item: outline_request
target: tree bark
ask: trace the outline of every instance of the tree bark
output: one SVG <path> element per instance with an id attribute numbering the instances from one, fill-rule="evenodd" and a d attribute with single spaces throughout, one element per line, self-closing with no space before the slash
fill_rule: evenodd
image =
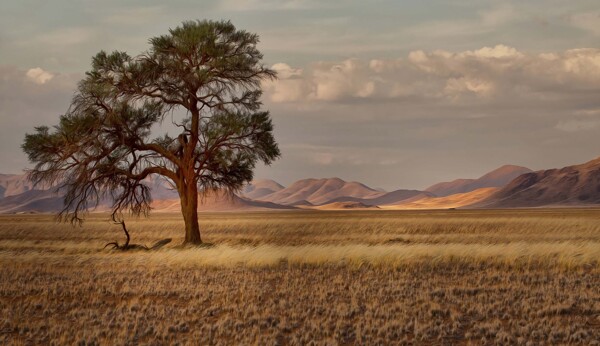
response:
<path id="1" fill-rule="evenodd" d="M 182 213 L 184 218 L 185 228 L 185 237 L 184 244 L 197 245 L 202 244 L 198 219 L 198 196 L 197 189 L 192 188 L 193 192 L 188 190 L 188 195 L 181 197 L 181 203 Z"/>

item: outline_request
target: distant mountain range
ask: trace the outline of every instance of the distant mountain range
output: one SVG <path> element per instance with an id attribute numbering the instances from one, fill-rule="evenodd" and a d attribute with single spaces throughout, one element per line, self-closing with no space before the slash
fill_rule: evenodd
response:
<path id="1" fill-rule="evenodd" d="M 243 197 L 256 200 L 268 195 L 270 195 L 276 192 L 284 189 L 285 187 L 274 181 L 266 179 L 260 180 L 255 180 L 246 186 L 241 193 Z"/>
<path id="2" fill-rule="evenodd" d="M 55 212 L 60 211 L 61 207 L 63 204 L 63 198 L 59 196 L 55 193 L 49 190 L 36 190 L 32 189 L 19 194 L 13 195 L 0 199 L 0 213 L 14 213 L 37 212 Z"/>
<path id="3" fill-rule="evenodd" d="M 476 179 L 459 179 L 449 182 L 443 182 L 435 184 L 427 188 L 425 191 L 430 192 L 437 196 L 442 197 L 460 193 L 470 192 L 481 188 L 500 187 L 504 186 L 515 178 L 523 174 L 531 172 L 531 170 L 525 167 L 510 165 L 505 165 L 488 173 Z"/>
<path id="4" fill-rule="evenodd" d="M 244 210 L 249 211 L 272 210 L 283 210 L 296 209 L 296 207 L 277 204 L 269 202 L 253 200 L 244 197 L 216 192 L 202 196 L 199 202 L 199 210 L 208 212 L 221 211 L 227 211 Z M 152 206 L 155 211 L 164 212 L 181 212 L 179 197 L 172 199 L 154 200 Z"/>
<path id="5" fill-rule="evenodd" d="M 306 179 L 297 181 L 287 188 L 283 188 L 266 195 L 260 196 L 260 200 L 287 205 L 317 205 L 324 204 L 334 199 L 341 197 L 374 198 L 381 196 L 385 192 L 378 191 L 358 182 L 347 182 L 338 178 L 331 178 L 327 179 Z"/>
<path id="6" fill-rule="evenodd" d="M 485 200 L 495 193 L 500 188 L 492 187 L 488 187 L 486 188 L 480 188 L 472 191 L 444 196 L 427 196 L 422 198 L 406 200 L 391 206 L 384 206 L 385 209 L 439 209 L 462 208 L 468 207 L 474 204 Z"/>
<path id="7" fill-rule="evenodd" d="M 237 195 L 213 193 L 203 197 L 199 210 L 206 211 L 307 209 L 330 210 L 373 209 L 436 209 L 459 208 L 495 208 L 600 205 L 600 157 L 584 164 L 534 172 L 525 167 L 506 165 L 492 171 L 476 179 L 462 179 L 434 184 L 423 191 L 402 189 L 389 192 L 371 188 L 359 182 L 347 182 L 339 178 L 311 179 L 299 180 L 287 187 L 269 179 L 257 180 L 248 185 Z M 57 212 L 62 208 L 62 197 L 46 187 L 33 186 L 24 175 L 0 174 L 0 213 Z M 145 182 L 152 188 L 153 210 L 160 212 L 180 212 L 179 197 L 167 181 L 160 177 L 151 177 Z M 99 207 L 100 211 L 109 210 L 107 204 Z"/>
<path id="8" fill-rule="evenodd" d="M 25 175 L 5 174 L 0 174 L 0 198 L 8 197 L 20 194 L 34 189 L 33 184 L 27 180 Z"/>
<path id="9" fill-rule="evenodd" d="M 524 207 L 559 206 L 575 206 L 600 204 L 600 157 L 583 164 L 570 166 L 559 169 L 550 169 L 527 173 L 517 177 L 487 199 L 475 205 L 481 207 L 501 208 Z"/>
<path id="10" fill-rule="evenodd" d="M 403 202 L 413 200 L 429 197 L 436 197 L 433 194 L 425 191 L 401 189 L 386 193 L 374 198 L 364 198 L 345 196 L 340 197 L 327 201 L 326 204 L 330 203 L 347 202 L 355 202 L 370 206 L 393 205 Z"/>

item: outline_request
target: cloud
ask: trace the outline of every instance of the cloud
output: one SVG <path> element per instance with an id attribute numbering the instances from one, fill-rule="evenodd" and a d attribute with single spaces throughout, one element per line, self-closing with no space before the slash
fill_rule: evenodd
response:
<path id="1" fill-rule="evenodd" d="M 302 69 L 295 69 L 291 68 L 288 64 L 284 63 L 275 63 L 271 68 L 277 72 L 279 78 L 286 79 L 292 79 L 296 77 L 300 77 L 302 74 Z"/>
<path id="2" fill-rule="evenodd" d="M 282 63 L 276 63 L 271 68 L 276 71 L 279 79 L 278 81 L 267 81 L 265 84 L 265 88 L 271 92 L 270 98 L 275 102 L 280 102 L 297 101 L 303 98 L 303 96 L 310 91 L 306 90 L 307 86 L 302 79 L 303 70 L 299 69 L 293 69 L 288 64 Z"/>
<path id="3" fill-rule="evenodd" d="M 330 101 L 345 97 L 358 97 L 363 98 L 371 96 L 374 91 L 374 82 L 369 77 L 367 67 L 364 63 L 353 59 L 349 59 L 333 65 L 325 63 L 316 65 L 313 71 L 313 87 L 308 97 L 318 100 L 323 100 Z"/>
<path id="4" fill-rule="evenodd" d="M 485 103 L 489 105 L 500 104 L 508 102 L 533 105 L 542 101 L 569 104 L 569 102 L 597 96 L 600 91 L 600 49 L 591 48 L 575 49 L 558 52 L 538 54 L 523 52 L 503 44 L 474 50 L 452 52 L 441 50 L 427 52 L 419 50 L 410 52 L 406 58 L 394 59 L 375 59 L 369 60 L 349 59 L 338 62 L 316 62 L 304 69 L 293 68 L 283 62 L 272 67 L 280 72 L 280 80 L 266 84 L 265 88 L 273 102 L 347 102 L 387 100 L 393 102 L 403 102 L 410 98 L 442 103 L 451 102 L 464 105 Z"/>
<path id="5" fill-rule="evenodd" d="M 503 45 L 497 45 L 494 47 L 484 47 L 480 49 L 473 51 L 467 51 L 458 55 L 465 57 L 485 58 L 506 59 L 512 59 L 521 58 L 525 56 L 514 48 Z M 453 55 L 443 54 L 446 57 L 450 57 Z"/>
<path id="6" fill-rule="evenodd" d="M 37 67 L 38 68 L 33 68 L 28 70 L 25 74 L 27 78 L 35 83 L 40 85 L 44 84 L 52 79 L 54 76 L 52 73 L 45 71 L 41 68 Z"/>
<path id="7" fill-rule="evenodd" d="M 447 80 L 446 85 L 444 89 L 444 93 L 450 96 L 454 95 L 458 97 L 462 94 L 467 93 L 471 93 L 477 95 L 484 96 L 489 95 L 493 92 L 494 88 L 494 84 L 488 81 L 473 78 L 463 77 L 458 78 L 451 78 Z"/>
<path id="8" fill-rule="evenodd" d="M 379 77 L 372 72 L 378 69 L 382 72 L 387 66 L 377 66 L 379 61 L 366 62 L 355 59 L 349 59 L 337 63 L 321 62 L 313 64 L 308 71 L 290 68 L 285 64 L 276 64 L 287 66 L 285 72 L 279 74 L 279 80 L 265 84 L 265 89 L 271 96 L 271 100 L 275 102 L 316 101 L 334 101 L 342 99 L 355 98 L 365 99 L 374 96 Z M 292 75 L 289 71 L 301 71 Z"/>

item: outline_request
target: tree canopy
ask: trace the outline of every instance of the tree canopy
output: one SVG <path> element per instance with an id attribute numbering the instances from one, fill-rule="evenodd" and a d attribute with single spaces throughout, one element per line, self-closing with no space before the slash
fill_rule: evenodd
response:
<path id="1" fill-rule="evenodd" d="M 179 194 L 186 228 L 185 243 L 201 243 L 198 222 L 198 194 L 211 190 L 236 191 L 253 178 L 253 171 L 258 161 L 268 164 L 281 155 L 273 135 L 273 125 L 268 111 L 261 110 L 261 81 L 276 78 L 275 72 L 261 63 L 263 56 L 257 48 L 259 37 L 255 34 L 236 29 L 230 21 L 204 21 L 186 21 L 165 35 L 151 38 L 149 50 L 135 56 L 117 51 L 110 53 L 100 51 L 92 60 L 92 68 L 80 82 L 70 107 L 55 127 L 36 127 L 34 133 L 26 135 L 22 148 L 35 166 L 28 174 L 35 183 L 51 183 L 65 190 L 65 205 L 60 215 L 64 220 L 81 221 L 86 211 L 106 199 L 112 201 L 112 217 L 116 218 L 126 211 L 136 215 L 145 215 L 150 211 L 151 191 L 143 181 L 151 175 L 161 175 L 173 184 Z M 171 120 L 178 135 L 169 134 L 164 125 Z"/>

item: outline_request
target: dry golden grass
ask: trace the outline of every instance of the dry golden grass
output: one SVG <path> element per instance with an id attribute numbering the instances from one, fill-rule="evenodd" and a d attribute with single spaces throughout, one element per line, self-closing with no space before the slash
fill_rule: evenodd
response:
<path id="1" fill-rule="evenodd" d="M 175 240 L 160 251 L 115 252 L 101 249 L 106 242 L 123 239 L 120 228 L 106 221 L 106 215 L 92 215 L 82 228 L 54 223 L 49 215 L 0 215 L 0 344 L 210 344 L 433 344 L 592 344 L 600 339 L 600 209 L 543 209 L 535 210 L 461 211 L 385 211 L 212 213 L 200 215 L 204 239 L 215 246 L 201 249 L 177 248 L 182 239 L 180 215 L 155 214 L 148 220 L 127 221 L 134 242 L 149 245 L 168 236 Z"/>

